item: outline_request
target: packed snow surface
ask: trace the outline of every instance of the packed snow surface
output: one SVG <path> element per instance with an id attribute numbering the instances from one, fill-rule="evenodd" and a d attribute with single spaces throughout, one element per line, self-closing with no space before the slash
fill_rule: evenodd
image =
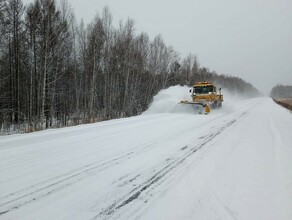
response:
<path id="1" fill-rule="evenodd" d="M 154 99 L 149 109 L 141 116 L 67 128 L 50 130 L 34 133 L 0 137 L 0 219 L 91 219 L 223 219 L 246 219 L 251 220 L 266 219 L 292 219 L 292 114 L 287 110 L 277 105 L 269 98 L 241 99 L 223 91 L 225 101 L 221 109 L 212 111 L 209 115 L 195 115 L 191 106 L 177 104 L 180 100 L 189 98 L 187 87 L 176 86 L 160 92 Z"/>

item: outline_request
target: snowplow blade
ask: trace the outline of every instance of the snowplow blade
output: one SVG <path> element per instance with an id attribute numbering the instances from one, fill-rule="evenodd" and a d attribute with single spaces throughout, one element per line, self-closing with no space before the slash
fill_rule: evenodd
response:
<path id="1" fill-rule="evenodd" d="M 193 105 L 195 110 L 200 114 L 206 114 L 210 113 L 210 109 L 209 105 L 205 104 L 206 103 L 197 102 L 181 101 L 178 103 L 183 104 L 188 104 Z"/>

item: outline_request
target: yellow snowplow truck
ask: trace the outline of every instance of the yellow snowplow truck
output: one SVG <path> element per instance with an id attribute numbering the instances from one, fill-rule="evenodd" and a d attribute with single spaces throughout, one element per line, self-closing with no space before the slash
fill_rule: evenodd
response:
<path id="1" fill-rule="evenodd" d="M 195 84 L 193 86 L 190 90 L 191 98 L 192 96 L 192 101 L 186 101 L 186 100 L 179 102 L 182 104 L 188 104 L 193 105 L 196 111 L 201 114 L 207 114 L 213 109 L 222 107 L 223 97 L 221 93 L 221 88 L 218 88 L 219 92 L 217 92 L 217 88 L 216 87 L 213 83 L 204 81 L 205 82 L 198 82 Z"/>

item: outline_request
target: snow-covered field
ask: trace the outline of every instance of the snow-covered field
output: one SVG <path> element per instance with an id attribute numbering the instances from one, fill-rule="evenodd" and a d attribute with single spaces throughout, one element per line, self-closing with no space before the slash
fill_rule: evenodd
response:
<path id="1" fill-rule="evenodd" d="M 188 88 L 175 86 L 163 91 L 156 96 L 150 108 L 141 116 L 67 128 L 43 131 L 34 133 L 0 137 L 0 219 L 152 219 L 224 219 L 246 219 L 250 220 L 269 219 L 292 219 L 292 114 L 287 110 L 277 105 L 270 98 L 243 99 L 224 93 L 225 99 L 222 109 L 213 111 L 208 115 L 194 115 L 191 106 L 177 105 L 178 100 L 188 98 Z"/>

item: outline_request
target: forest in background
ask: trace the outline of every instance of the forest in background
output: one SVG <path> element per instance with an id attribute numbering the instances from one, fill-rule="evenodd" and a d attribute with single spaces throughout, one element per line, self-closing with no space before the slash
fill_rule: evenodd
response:
<path id="1" fill-rule="evenodd" d="M 290 86 L 278 84 L 278 85 L 272 88 L 270 96 L 273 98 L 288 98 L 292 99 L 292 86 Z"/>
<path id="2" fill-rule="evenodd" d="M 134 20 L 121 21 L 118 27 L 114 27 L 112 23 L 112 15 L 107 7 L 88 24 L 77 22 L 69 3 L 65 1 L 59 2 L 52 0 L 36 0 L 27 6 L 20 0 L 0 0 L 0 129 L 0 133 L 27 132 L 49 128 L 66 126 L 137 115 L 146 110 L 151 102 L 154 95 L 162 89 L 175 85 L 192 85 L 195 81 L 212 80 L 224 89 L 251 97 L 259 95 L 258 90 L 240 78 L 227 75 L 220 75 L 200 65 L 196 56 L 191 54 L 183 59 L 176 50 L 164 43 L 162 36 L 158 35 L 154 39 L 150 39 L 147 33 L 135 33 Z"/>

